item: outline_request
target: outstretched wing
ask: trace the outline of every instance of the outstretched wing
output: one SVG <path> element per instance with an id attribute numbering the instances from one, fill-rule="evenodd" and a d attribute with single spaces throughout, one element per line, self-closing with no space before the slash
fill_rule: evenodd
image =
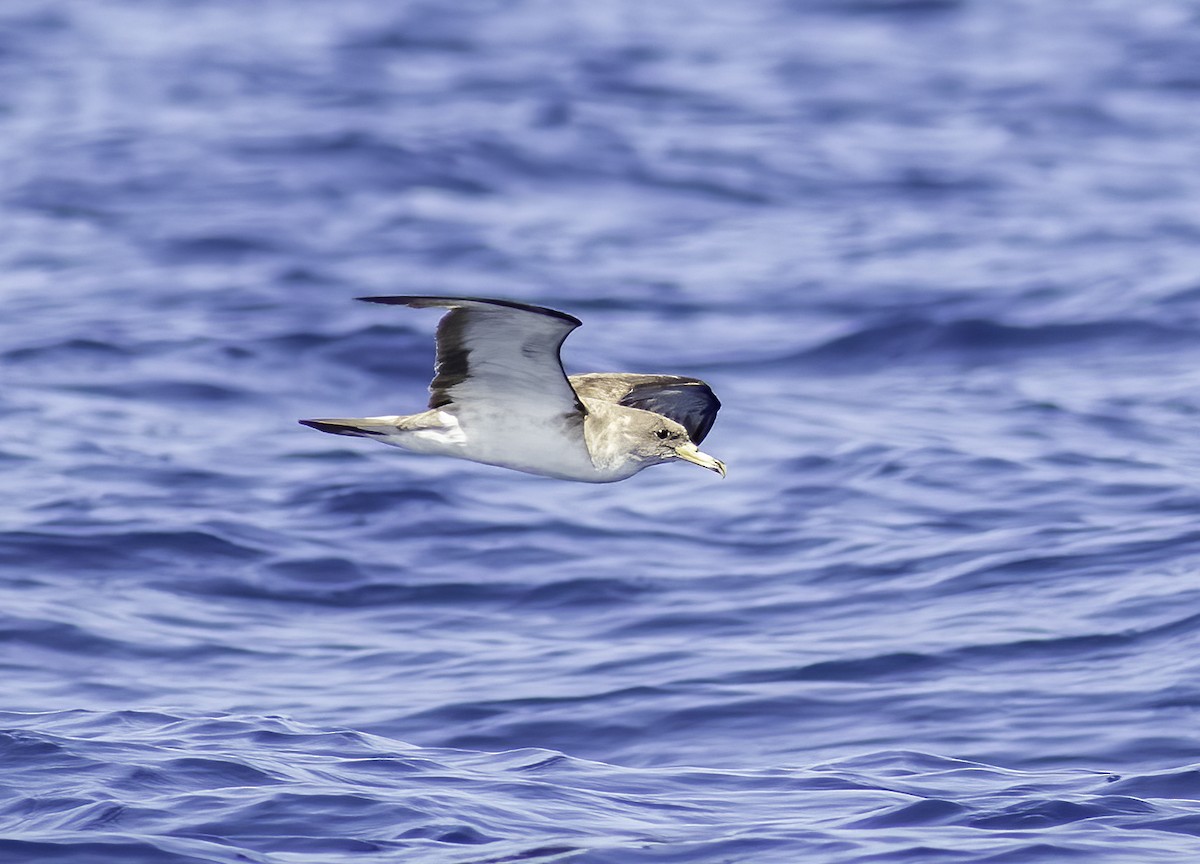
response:
<path id="1" fill-rule="evenodd" d="M 721 404 L 709 386 L 701 380 L 682 376 L 614 373 L 594 373 L 571 376 L 569 380 L 576 392 L 583 398 L 610 402 L 657 413 L 683 425 L 694 443 L 701 443 L 712 427 Z"/>
<path id="2" fill-rule="evenodd" d="M 545 415 L 572 414 L 581 418 L 587 413 L 564 373 L 559 352 L 564 339 L 582 322 L 570 315 L 547 308 L 507 301 L 479 298 L 419 296 L 381 296 L 358 298 L 368 302 L 423 308 L 448 308 L 437 327 L 435 376 L 429 388 L 431 410 L 452 404 L 487 410 L 507 403 L 517 409 Z"/>

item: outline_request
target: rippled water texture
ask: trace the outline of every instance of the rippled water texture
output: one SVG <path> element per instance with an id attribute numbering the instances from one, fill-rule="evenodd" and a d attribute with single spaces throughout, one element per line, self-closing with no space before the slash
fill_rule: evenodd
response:
<path id="1" fill-rule="evenodd" d="M 317 2 L 6 0 L 0 8 L 0 438 L 0 860 L 66 863 L 597 862 L 1194 862 L 1200 858 L 1200 5 L 1189 0 L 901 0 Z M 729 463 L 728 480 L 689 466 L 660 466 L 612 487 L 569 484 L 317 434 L 295 418 L 416 411 L 424 403 L 436 313 L 353 303 L 356 294 L 476 293 L 548 304 L 586 321 L 566 344 L 567 369 L 672 372 L 706 377 L 726 406 L 704 449 Z"/>

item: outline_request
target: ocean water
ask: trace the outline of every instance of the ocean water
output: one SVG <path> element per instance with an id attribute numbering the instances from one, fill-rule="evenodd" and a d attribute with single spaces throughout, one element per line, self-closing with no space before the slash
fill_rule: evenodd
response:
<path id="1" fill-rule="evenodd" d="M 465 0 L 461 2 L 4 0 L 0 23 L 0 861 L 72 864 L 416 862 L 420 864 L 830 862 L 1197 862 L 1200 852 L 1200 7 L 1190 0 L 777 0 L 719 4 L 666 0 Z M 497 296 L 551 305 L 585 320 L 564 349 L 568 370 L 669 372 L 705 377 L 725 404 L 704 449 L 729 463 L 728 480 L 690 466 L 661 466 L 609 487 L 565 483 L 313 433 L 296 418 L 418 411 L 432 370 L 434 313 L 354 303 L 355 295 L 408 292 Z"/>

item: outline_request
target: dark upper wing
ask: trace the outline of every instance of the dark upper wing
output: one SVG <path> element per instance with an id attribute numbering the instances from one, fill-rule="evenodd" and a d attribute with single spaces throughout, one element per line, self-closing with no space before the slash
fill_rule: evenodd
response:
<path id="1" fill-rule="evenodd" d="M 614 403 L 650 411 L 672 419 L 685 427 L 694 443 L 700 444 L 711 429 L 721 403 L 707 384 L 699 379 L 681 376 L 615 373 L 596 373 L 571 376 L 570 383 L 581 397 Z"/>
<path id="2" fill-rule="evenodd" d="M 358 298 L 368 302 L 423 308 L 436 307 L 449 309 L 437 327 L 435 376 L 430 386 L 430 408 L 439 408 L 449 404 L 493 406 L 504 400 L 518 412 L 538 414 L 586 413 L 564 372 L 559 353 L 563 341 L 581 322 L 572 316 L 547 308 L 501 300 L 474 298 L 421 296 L 385 296 Z"/>

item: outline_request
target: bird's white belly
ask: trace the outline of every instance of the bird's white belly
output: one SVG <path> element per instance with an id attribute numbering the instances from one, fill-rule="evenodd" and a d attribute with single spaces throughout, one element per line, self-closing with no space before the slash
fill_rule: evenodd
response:
<path id="1" fill-rule="evenodd" d="M 451 456 L 540 475 L 597 482 L 609 479 L 599 475 L 587 449 L 581 430 L 561 417 L 533 418 L 526 416 L 497 416 L 441 411 L 437 415 L 440 426 L 404 431 L 390 437 L 388 442 L 414 452 Z"/>
<path id="2" fill-rule="evenodd" d="M 463 445 L 465 458 L 542 475 L 575 479 L 592 479 L 596 473 L 581 432 L 558 417 L 540 422 L 525 420 L 478 423 L 464 417 L 462 422 L 466 440 Z"/>

